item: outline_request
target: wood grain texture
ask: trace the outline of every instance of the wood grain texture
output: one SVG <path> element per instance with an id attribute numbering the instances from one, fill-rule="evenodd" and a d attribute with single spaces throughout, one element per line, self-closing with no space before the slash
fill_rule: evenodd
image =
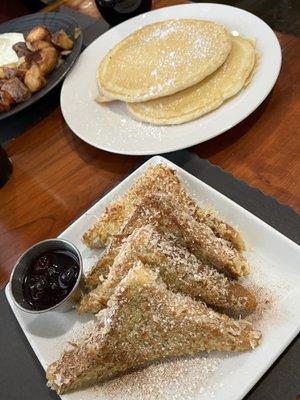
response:
<path id="1" fill-rule="evenodd" d="M 97 200 L 117 180 L 134 166 L 137 161 L 134 157 L 119 156 L 100 151 L 88 145 L 73 135 L 65 123 L 59 108 L 50 115 L 12 143 L 6 147 L 14 167 L 11 179 L 1 190 L 0 199 L 0 283 L 5 282 L 14 263 L 20 254 L 29 246 L 38 241 L 55 236 L 63 230 Z"/>
<path id="2" fill-rule="evenodd" d="M 27 247 L 38 241 L 56 236 L 103 195 L 102 194 L 134 166 L 139 158 L 111 154 L 94 148 L 84 143 L 73 134 L 64 121 L 59 106 L 52 113 L 5 147 L 12 160 L 14 167 L 13 175 L 5 187 L 0 190 L 0 285 L 4 285 L 16 260 Z M 300 39 L 286 34 L 278 34 L 283 50 L 283 67 L 274 89 L 263 104 L 249 117 L 233 129 L 218 137 L 200 145 L 193 147 L 193 151 L 253 186 L 262 190 L 265 194 L 274 196 L 281 202 L 289 205 L 296 210 L 300 211 L 299 184 L 299 161 L 300 139 L 299 135 L 300 95 Z M 157 7 L 180 2 L 162 0 L 154 3 Z"/>
<path id="3" fill-rule="evenodd" d="M 242 122 L 222 135 L 214 139 L 196 146 L 191 150 L 197 153 L 200 157 L 209 159 L 213 163 L 230 172 L 236 177 L 261 190 L 266 194 L 275 197 L 279 202 L 289 205 L 297 211 L 300 212 L 300 194 L 299 185 L 300 159 L 299 155 L 300 149 L 300 66 L 299 58 L 300 50 L 300 39 L 286 34 L 277 33 L 283 52 L 283 59 L 282 68 L 277 82 L 273 90 L 260 107 Z"/>

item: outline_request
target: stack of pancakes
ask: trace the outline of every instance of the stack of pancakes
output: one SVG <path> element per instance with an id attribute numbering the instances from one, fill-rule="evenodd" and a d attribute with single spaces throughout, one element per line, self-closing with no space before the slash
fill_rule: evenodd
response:
<path id="1" fill-rule="evenodd" d="M 97 79 L 99 90 L 97 101 L 101 103 L 116 100 L 126 101 L 128 110 L 136 119 L 159 125 L 180 124 L 197 118 L 217 108 L 226 100 L 235 95 L 250 81 L 255 64 L 255 50 L 254 45 L 250 40 L 237 36 L 232 36 L 225 27 L 210 21 L 187 19 L 178 19 L 159 22 L 146 26 L 128 36 L 108 52 L 100 64 L 97 73 Z"/>

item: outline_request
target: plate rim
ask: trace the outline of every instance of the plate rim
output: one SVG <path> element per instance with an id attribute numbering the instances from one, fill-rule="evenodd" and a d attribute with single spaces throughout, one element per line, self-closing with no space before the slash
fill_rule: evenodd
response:
<path id="1" fill-rule="evenodd" d="M 251 18 L 255 19 L 268 30 L 271 35 L 274 46 L 274 52 L 276 52 L 277 64 L 274 68 L 274 77 L 272 82 L 268 87 L 266 91 L 262 93 L 256 102 L 254 107 L 248 108 L 241 116 L 238 112 L 238 118 L 229 124 L 225 124 L 222 128 L 214 129 L 212 133 L 203 140 L 197 134 L 196 138 L 180 145 L 167 145 L 167 149 L 159 150 L 160 142 L 158 142 L 157 148 L 148 150 L 135 150 L 131 144 L 131 149 L 121 148 L 116 149 L 112 146 L 105 143 L 100 144 L 96 141 L 86 137 L 84 133 L 79 131 L 74 124 L 71 119 L 67 114 L 64 104 L 68 102 L 64 99 L 66 88 L 65 81 L 63 84 L 60 95 L 60 104 L 62 113 L 65 121 L 74 134 L 82 140 L 94 147 L 103 150 L 116 154 L 131 155 L 145 155 L 166 154 L 170 152 L 187 148 L 203 143 L 213 138 L 222 134 L 235 126 L 244 120 L 260 106 L 270 93 L 276 83 L 281 69 L 282 61 L 282 53 L 280 44 L 278 39 L 274 32 L 267 23 L 257 16 L 247 11 L 240 8 L 228 5 L 215 3 L 191 3 L 187 4 L 182 4 L 159 8 L 137 16 L 126 21 L 107 31 L 94 40 L 82 53 L 79 58 L 84 57 L 86 50 L 97 41 L 103 40 L 103 36 L 111 34 L 113 30 L 117 31 L 118 29 L 126 24 L 130 25 L 133 21 L 143 20 L 144 16 L 153 13 L 159 14 L 162 10 L 171 9 L 179 9 L 187 6 L 191 8 L 212 6 L 221 9 L 231 9 L 235 12 L 242 13 Z M 191 133 L 195 133 L 198 127 L 194 127 Z M 144 122 L 137 121 L 146 125 L 148 124 Z M 190 121 L 185 124 L 187 124 L 195 121 Z M 121 34 L 124 38 L 126 35 Z"/>

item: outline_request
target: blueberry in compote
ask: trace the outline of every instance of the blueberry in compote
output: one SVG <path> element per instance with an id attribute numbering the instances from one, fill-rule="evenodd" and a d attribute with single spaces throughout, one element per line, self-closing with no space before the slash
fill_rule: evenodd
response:
<path id="1" fill-rule="evenodd" d="M 72 252 L 58 250 L 51 252 L 45 253 L 39 256 L 29 267 L 23 281 L 23 290 L 24 298 L 31 306 L 34 310 L 41 310 L 49 308 L 59 303 L 70 293 L 77 281 L 79 273 L 79 262 L 77 258 Z"/>
<path id="2" fill-rule="evenodd" d="M 51 266 L 48 270 L 47 272 L 49 277 L 50 278 L 55 277 L 58 273 L 55 267 L 53 266 Z"/>
<path id="3" fill-rule="evenodd" d="M 48 283 L 46 279 L 46 277 L 42 276 L 44 277 L 40 277 L 40 278 L 35 285 L 34 288 L 36 292 L 40 292 L 41 294 L 45 294 L 48 288 Z"/>
<path id="4" fill-rule="evenodd" d="M 58 290 L 59 289 L 59 285 L 57 280 L 51 280 L 50 283 L 50 287 L 53 292 Z"/>
<path id="5" fill-rule="evenodd" d="M 78 273 L 76 275 L 76 267 L 74 266 L 70 266 L 61 271 L 60 276 L 59 274 L 58 280 L 59 284 L 62 289 L 67 289 L 71 284 L 73 287 L 73 281 L 77 279 Z"/>
<path id="6" fill-rule="evenodd" d="M 50 267 L 52 265 L 51 258 L 48 254 L 48 256 L 45 255 L 40 257 L 35 261 L 34 268 L 34 272 L 37 274 L 42 274 L 46 272 Z"/>

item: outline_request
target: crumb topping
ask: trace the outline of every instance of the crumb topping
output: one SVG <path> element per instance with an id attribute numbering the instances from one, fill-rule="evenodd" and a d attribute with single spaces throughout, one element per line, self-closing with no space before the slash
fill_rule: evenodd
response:
<path id="1" fill-rule="evenodd" d="M 98 315 L 98 321 L 92 331 L 73 344 L 71 349 L 63 353 L 60 359 L 48 367 L 47 376 L 50 386 L 60 393 L 103 379 L 156 360 L 172 356 L 194 355 L 204 350 L 244 351 L 255 347 L 260 343 L 261 333 L 253 328 L 252 324 L 244 320 L 234 320 L 207 307 L 204 303 L 193 300 L 189 297 L 169 291 L 156 273 L 145 266 L 141 261 L 137 261 L 134 266 L 116 288 L 115 292 L 108 302 L 107 308 Z"/>

